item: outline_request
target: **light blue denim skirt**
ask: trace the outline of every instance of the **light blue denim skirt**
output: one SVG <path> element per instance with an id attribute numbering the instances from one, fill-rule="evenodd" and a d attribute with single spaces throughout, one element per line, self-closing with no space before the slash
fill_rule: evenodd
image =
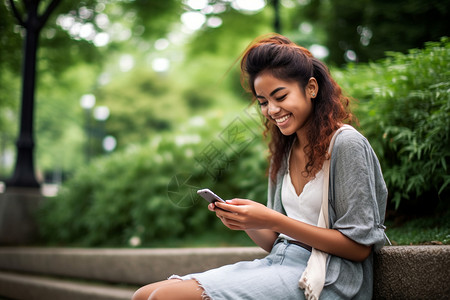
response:
<path id="1" fill-rule="evenodd" d="M 290 244 L 285 240 L 275 244 L 270 254 L 264 258 L 251 261 L 244 261 L 210 270 L 200 273 L 191 274 L 181 277 L 175 275 L 171 277 L 184 280 L 195 279 L 205 291 L 204 295 L 214 300 L 227 299 L 251 299 L 260 300 L 267 299 L 274 300 L 281 299 L 285 300 L 292 299 L 305 299 L 303 290 L 299 288 L 298 282 L 305 268 L 311 253 L 307 250 L 295 244 Z"/>

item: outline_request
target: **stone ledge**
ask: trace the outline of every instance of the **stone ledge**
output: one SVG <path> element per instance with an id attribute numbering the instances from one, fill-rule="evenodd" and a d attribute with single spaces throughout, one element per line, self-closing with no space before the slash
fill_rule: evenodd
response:
<path id="1" fill-rule="evenodd" d="M 20 282 L 22 287 L 26 289 L 27 280 L 31 278 L 30 285 L 36 290 L 40 285 L 39 276 L 59 276 L 89 280 L 130 284 L 137 286 L 164 279 L 173 274 L 184 274 L 201 271 L 242 260 L 252 260 L 267 255 L 264 251 L 255 247 L 221 248 L 147 249 L 78 249 L 56 248 L 17 248 L 8 247 L 0 249 L 0 270 L 17 273 L 15 275 L 27 279 Z M 450 275 L 450 246 L 387 246 L 374 256 L 374 299 L 447 299 L 450 294 L 450 286 L 448 282 Z M 9 278 L 7 282 L 18 282 L 18 277 L 13 277 L 16 281 L 3 274 L 0 278 L 0 295 L 2 295 L 5 280 Z M 60 299 L 49 297 L 42 297 L 41 299 Z M 30 299 L 24 296 L 16 299 Z M 47 287 L 52 285 L 47 281 Z"/>
<path id="2" fill-rule="evenodd" d="M 184 275 L 189 273 L 198 272 L 243 260 L 251 260 L 265 256 L 266 252 L 257 247 L 207 248 L 155 249 L 96 249 L 40 248 L 0 247 L 0 270 L 67 277 L 137 285 L 142 285 L 152 282 L 163 280 L 174 274 Z"/>
<path id="3" fill-rule="evenodd" d="M 446 245 L 444 246 L 430 245 L 428 246 L 393 246 L 385 247 L 374 257 L 374 299 L 450 299 L 450 246 Z"/>
<path id="4" fill-rule="evenodd" d="M 95 284 L 72 282 L 59 279 L 4 272 L 0 271 L 0 295 L 13 299 L 35 300 L 48 299 L 82 300 L 82 299 L 97 300 L 130 300 L 135 290 L 132 288 L 118 287 Z"/>

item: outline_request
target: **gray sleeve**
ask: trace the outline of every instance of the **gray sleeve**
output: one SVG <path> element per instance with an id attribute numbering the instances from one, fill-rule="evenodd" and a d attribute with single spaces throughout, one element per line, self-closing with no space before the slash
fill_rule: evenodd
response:
<path id="1" fill-rule="evenodd" d="M 368 141 L 356 131 L 346 129 L 337 138 L 333 149 L 330 167 L 330 187 L 329 191 L 330 207 L 330 227 L 338 230 L 346 236 L 360 244 L 373 245 L 375 250 L 379 250 L 384 244 L 384 221 L 387 193 L 386 187 L 378 160 Z"/>
<path id="2" fill-rule="evenodd" d="M 276 177 L 276 181 L 271 180 L 270 176 L 269 174 L 268 185 L 268 190 L 267 207 L 268 207 L 274 210 L 283 214 L 286 214 L 283 207 L 281 199 L 281 193 L 283 178 L 287 168 L 286 164 L 283 159 L 283 162 L 279 169 Z M 270 175 L 270 171 L 269 169 L 269 173 Z"/>
<path id="3" fill-rule="evenodd" d="M 275 196 L 276 184 L 270 177 L 270 175 L 269 174 L 268 185 L 267 203 L 267 207 L 273 209 L 274 209 L 274 200 Z"/>

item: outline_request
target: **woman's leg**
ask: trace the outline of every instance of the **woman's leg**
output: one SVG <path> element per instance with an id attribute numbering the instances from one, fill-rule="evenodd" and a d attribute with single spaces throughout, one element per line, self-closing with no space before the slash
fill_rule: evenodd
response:
<path id="1" fill-rule="evenodd" d="M 195 280 L 188 280 L 171 279 L 151 284 L 144 286 L 137 290 L 134 294 L 132 300 L 156 300 L 163 299 L 168 300 L 172 299 L 201 300 L 204 291 Z"/>
<path id="2" fill-rule="evenodd" d="M 168 285 L 174 284 L 180 281 L 181 280 L 174 279 L 170 279 L 172 280 L 166 280 L 146 285 L 138 289 L 134 294 L 132 298 L 132 300 L 148 300 L 153 291 L 163 286 Z"/>

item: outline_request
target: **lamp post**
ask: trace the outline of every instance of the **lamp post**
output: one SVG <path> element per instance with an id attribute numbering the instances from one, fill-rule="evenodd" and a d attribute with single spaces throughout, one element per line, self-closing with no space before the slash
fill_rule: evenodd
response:
<path id="1" fill-rule="evenodd" d="M 37 180 L 35 175 L 34 160 L 34 133 L 33 129 L 34 121 L 34 112 L 37 52 L 39 36 L 42 29 L 55 8 L 59 5 L 60 0 L 45 1 L 49 4 L 43 9 L 39 9 L 39 5 L 41 1 L 23 1 L 21 8 L 25 9 L 26 13 L 22 14 L 16 6 L 16 1 L 10 0 L 8 2 L 15 17 L 19 25 L 25 29 L 25 35 L 23 47 L 24 51 L 22 70 L 22 94 L 20 116 L 20 125 L 19 136 L 16 143 L 17 151 L 16 163 L 12 177 L 6 181 L 6 185 L 11 187 L 28 188 L 39 188 L 40 184 Z"/>
<path id="2" fill-rule="evenodd" d="M 94 107 L 96 100 L 95 96 L 92 94 L 86 94 L 81 97 L 80 102 L 81 107 L 82 107 L 85 112 L 85 127 L 86 137 L 87 139 L 85 148 L 86 154 L 86 159 L 88 163 L 89 161 L 92 153 L 91 152 L 91 137 L 92 125 L 91 123 L 92 117 L 91 111 L 92 113 L 92 108 Z"/>

